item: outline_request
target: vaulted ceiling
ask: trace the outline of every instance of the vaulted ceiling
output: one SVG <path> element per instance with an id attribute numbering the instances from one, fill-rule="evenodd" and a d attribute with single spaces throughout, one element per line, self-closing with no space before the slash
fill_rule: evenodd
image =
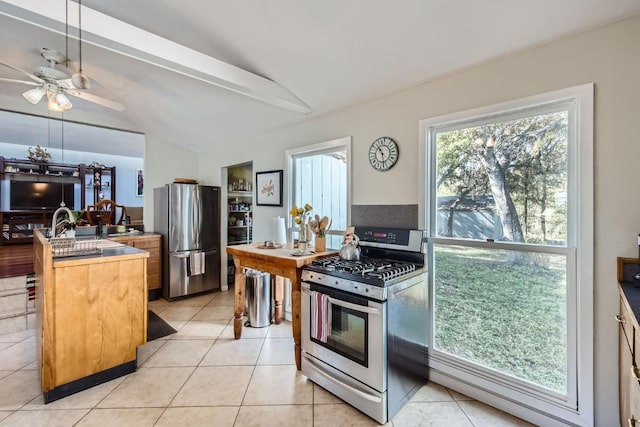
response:
<path id="1" fill-rule="evenodd" d="M 65 113 L 65 119 L 143 132 L 200 153 L 222 147 L 230 141 L 251 141 L 251 136 L 406 89 L 477 64 L 628 17 L 640 14 L 640 3 L 636 0 L 530 0 L 524 1 L 478 0 L 332 0 L 317 2 L 302 0 L 135 0 L 86 0 L 82 2 L 83 72 L 103 84 L 93 84 L 89 92 L 124 104 L 126 110 L 118 112 L 72 97 L 74 107 Z M 0 60 L 29 71 L 46 64 L 39 51 L 43 46 L 70 54 L 69 74 L 78 70 L 78 2 L 68 1 L 68 15 L 64 14 L 66 0 L 0 0 Z M 30 86 L 0 81 L 0 108 L 47 116 L 46 102 L 31 106 L 21 95 Z M 22 80 L 25 76 L 15 70 L 0 66 L 0 77 Z M 65 23 L 69 23 L 69 44 L 65 43 Z"/>

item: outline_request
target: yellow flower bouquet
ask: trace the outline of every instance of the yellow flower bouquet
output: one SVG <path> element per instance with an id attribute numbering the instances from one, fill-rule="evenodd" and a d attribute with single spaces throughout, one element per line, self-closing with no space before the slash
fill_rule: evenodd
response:
<path id="1" fill-rule="evenodd" d="M 300 224 L 306 223 L 306 219 L 311 215 L 310 211 L 314 208 L 309 204 L 305 204 L 303 207 L 298 208 L 295 204 L 292 208 L 289 213 L 293 217 L 294 221 L 297 225 L 302 225 Z"/>
<path id="2" fill-rule="evenodd" d="M 305 204 L 304 207 L 293 206 L 289 213 L 292 216 L 295 223 L 300 226 L 300 242 L 304 243 L 308 243 L 310 239 L 309 231 L 313 232 L 318 238 L 324 239 L 326 236 L 326 231 L 329 227 L 330 221 L 327 216 L 321 217 L 316 214 L 314 219 L 310 219 L 313 208 L 310 204 Z M 318 243 L 318 239 L 316 239 L 316 243 Z"/>

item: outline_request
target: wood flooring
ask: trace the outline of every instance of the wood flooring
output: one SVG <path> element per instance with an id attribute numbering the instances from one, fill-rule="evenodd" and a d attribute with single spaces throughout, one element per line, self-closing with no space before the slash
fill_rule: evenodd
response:
<path id="1" fill-rule="evenodd" d="M 25 275 L 33 272 L 33 246 L 30 242 L 29 244 L 0 245 L 0 278 L 1 278 Z"/>

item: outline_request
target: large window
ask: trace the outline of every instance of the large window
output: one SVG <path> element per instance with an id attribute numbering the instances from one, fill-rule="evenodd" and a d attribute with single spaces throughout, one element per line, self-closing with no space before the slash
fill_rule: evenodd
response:
<path id="1" fill-rule="evenodd" d="M 430 233 L 429 245 L 432 328 L 430 365 L 436 374 L 465 379 L 466 383 L 520 405 L 540 409 L 544 414 L 580 424 L 592 415 L 593 377 L 589 368 L 592 364 L 592 235 L 592 195 L 591 86 L 584 86 L 478 110 L 421 122 L 425 153 L 425 223 Z"/>
<path id="2" fill-rule="evenodd" d="M 289 196 L 288 211 L 294 205 L 299 207 L 309 203 L 313 208 L 312 215 L 326 216 L 330 218 L 330 227 L 327 233 L 327 248 L 339 248 L 342 243 L 342 237 L 349 221 L 350 178 L 349 174 L 351 138 L 346 137 L 335 140 L 287 151 L 288 183 Z M 295 225 L 290 219 L 289 225 L 295 229 Z"/>

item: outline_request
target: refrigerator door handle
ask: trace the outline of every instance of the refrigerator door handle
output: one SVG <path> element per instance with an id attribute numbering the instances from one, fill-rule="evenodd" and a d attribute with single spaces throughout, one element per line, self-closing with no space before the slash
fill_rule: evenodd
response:
<path id="1" fill-rule="evenodd" d="M 183 259 L 184 258 L 188 258 L 189 256 L 189 254 L 187 253 L 175 253 L 171 255 L 175 258 Z"/>

